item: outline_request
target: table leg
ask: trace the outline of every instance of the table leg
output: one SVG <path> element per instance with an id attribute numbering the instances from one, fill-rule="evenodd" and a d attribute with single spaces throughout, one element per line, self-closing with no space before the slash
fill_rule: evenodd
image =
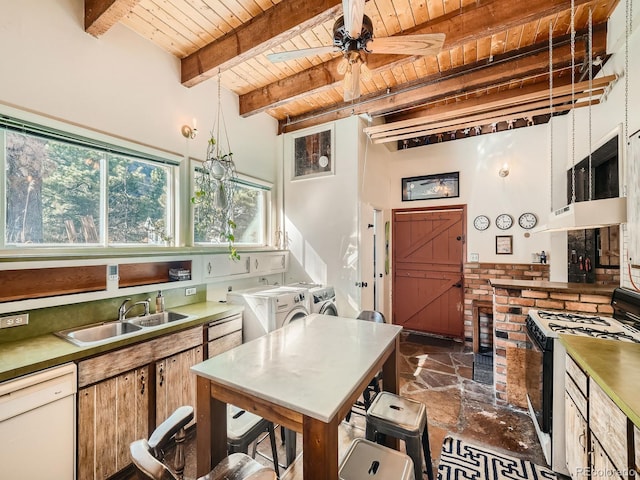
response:
<path id="1" fill-rule="evenodd" d="M 399 387 L 398 374 L 399 368 L 398 364 L 399 360 L 399 336 L 396 336 L 393 350 L 383 365 L 382 377 L 383 375 L 383 390 L 391 393 L 398 394 L 399 392 Z M 390 435 L 385 435 L 385 445 L 390 448 L 397 450 L 399 449 L 399 439 Z"/>
<path id="2" fill-rule="evenodd" d="M 226 403 L 219 401 L 211 396 L 211 385 L 208 379 L 198 376 L 197 381 L 197 417 L 196 438 L 197 444 L 196 449 L 197 473 L 198 477 L 208 474 L 227 454 L 227 440 Z"/>
<path id="3" fill-rule="evenodd" d="M 303 472 L 304 480 L 338 480 L 338 428 L 339 420 L 335 418 L 332 422 L 327 423 L 305 416 L 303 422 Z"/>
<path id="4" fill-rule="evenodd" d="M 399 388 L 398 381 L 398 377 L 399 365 L 398 367 L 399 358 L 398 354 L 399 350 L 399 336 L 396 337 L 394 347 L 391 353 L 385 362 L 382 369 L 383 385 L 383 390 L 396 394 L 398 394 Z"/>

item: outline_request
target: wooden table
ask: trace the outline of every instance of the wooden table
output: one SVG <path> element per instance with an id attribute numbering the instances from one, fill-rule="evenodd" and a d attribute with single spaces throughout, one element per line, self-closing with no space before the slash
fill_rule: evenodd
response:
<path id="1" fill-rule="evenodd" d="M 398 356 L 399 334 L 402 328 L 398 326 L 316 314 L 312 314 L 258 339 L 249 342 L 192 367 L 197 376 L 197 475 L 204 475 L 227 454 L 226 417 L 227 402 L 303 434 L 303 471 L 305 480 L 338 480 L 338 426 L 350 410 L 352 405 L 378 371 L 383 369 L 383 389 L 394 393 L 398 392 Z"/>

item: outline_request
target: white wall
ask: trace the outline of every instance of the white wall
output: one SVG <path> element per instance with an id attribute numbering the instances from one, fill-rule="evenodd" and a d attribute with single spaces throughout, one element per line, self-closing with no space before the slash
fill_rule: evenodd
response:
<path id="1" fill-rule="evenodd" d="M 302 280 L 331 285 L 336 288 L 338 312 L 342 316 L 355 318 L 360 308 L 360 291 L 355 285 L 359 277 L 358 220 L 358 133 L 359 119 L 355 116 L 317 128 L 307 129 L 284 135 L 283 157 L 284 209 L 284 222 L 290 250 L 290 269 L 286 276 L 286 282 Z M 292 181 L 293 153 L 293 138 L 328 128 L 335 128 L 335 145 L 333 149 L 335 166 L 335 174 Z"/>
<path id="2" fill-rule="evenodd" d="M 550 211 L 548 129 L 542 125 L 435 144 L 398 151 L 390 151 L 383 145 L 371 146 L 368 162 L 369 168 L 368 176 L 378 182 L 384 179 L 387 188 L 376 187 L 370 190 L 369 201 L 379 203 L 383 201 L 390 208 L 422 208 L 465 204 L 467 208 L 467 255 L 478 253 L 480 262 L 505 262 L 526 263 L 531 262 L 531 253 L 549 250 L 548 237 L 535 234 L 525 237 L 526 231 L 517 225 L 518 217 L 525 212 L 534 212 L 541 223 Z M 460 171 L 460 198 L 402 202 L 401 178 Z M 513 255 L 495 255 L 495 235 L 513 235 Z M 505 232 L 495 227 L 495 218 L 502 213 L 509 213 L 514 219 L 514 226 Z M 487 215 L 491 220 L 491 226 L 482 233 L 473 227 L 473 219 L 480 214 Z M 504 178 L 499 177 L 498 171 L 506 161 L 510 167 L 510 174 Z M 388 196 L 387 200 L 373 199 L 375 192 Z"/>
<path id="3" fill-rule="evenodd" d="M 14 113 L 14 106 L 24 119 L 31 113 L 88 129 L 91 135 L 105 134 L 172 153 L 180 157 L 205 158 L 208 134 L 214 123 L 218 107 L 217 82 L 213 78 L 191 89 L 180 85 L 180 61 L 120 24 L 116 25 L 99 39 L 84 32 L 83 21 L 84 2 L 80 0 L 0 0 L 0 52 L 3 64 L 0 80 L 0 111 Z M 247 119 L 239 118 L 237 96 L 223 89 L 222 103 L 229 139 L 238 171 L 271 182 L 276 182 L 277 121 L 263 113 Z M 187 140 L 180 134 L 180 126 L 191 123 L 195 117 L 200 132 L 195 140 Z"/>

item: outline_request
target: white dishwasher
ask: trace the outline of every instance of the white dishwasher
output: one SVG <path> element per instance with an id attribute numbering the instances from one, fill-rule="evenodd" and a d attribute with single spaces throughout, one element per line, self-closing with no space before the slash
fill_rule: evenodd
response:
<path id="1" fill-rule="evenodd" d="M 45 370 L 21 377 L 0 384 L 0 462 L 3 478 L 15 480 L 42 479 L 75 480 L 75 397 L 77 389 L 76 365 L 72 363 Z"/>

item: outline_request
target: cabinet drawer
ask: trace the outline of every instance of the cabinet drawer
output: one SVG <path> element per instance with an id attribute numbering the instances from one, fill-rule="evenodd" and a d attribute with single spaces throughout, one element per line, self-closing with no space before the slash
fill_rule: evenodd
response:
<path id="1" fill-rule="evenodd" d="M 590 378 L 589 393 L 589 425 L 592 432 L 601 444 L 606 445 L 606 452 L 618 471 L 624 471 L 628 468 L 627 439 L 627 417 L 608 396 L 594 380 Z"/>
<path id="2" fill-rule="evenodd" d="M 159 337 L 104 354 L 82 361 L 78 365 L 78 384 L 80 388 L 120 374 L 164 357 L 169 356 L 202 344 L 202 327 L 198 326 L 184 331 Z"/>
<path id="3" fill-rule="evenodd" d="M 242 330 L 242 314 L 238 313 L 238 314 L 231 316 L 210 325 L 208 329 L 208 340 L 211 341 L 229 334 L 233 332 L 240 331 Z"/>
<path id="4" fill-rule="evenodd" d="M 585 398 L 588 396 L 587 392 L 587 388 L 588 378 L 586 374 L 580 368 L 571 357 L 567 355 L 566 360 L 566 372 L 568 376 L 572 378 L 575 384 Z"/>
<path id="5" fill-rule="evenodd" d="M 581 415 L 586 419 L 587 417 L 587 399 L 580 390 L 572 378 L 567 374 L 565 378 L 565 387 L 567 395 L 572 399 Z"/>
<path id="6" fill-rule="evenodd" d="M 237 331 L 227 335 L 219 338 L 213 341 L 208 342 L 208 358 L 214 357 L 214 356 L 222 353 L 242 344 L 242 331 Z"/>

